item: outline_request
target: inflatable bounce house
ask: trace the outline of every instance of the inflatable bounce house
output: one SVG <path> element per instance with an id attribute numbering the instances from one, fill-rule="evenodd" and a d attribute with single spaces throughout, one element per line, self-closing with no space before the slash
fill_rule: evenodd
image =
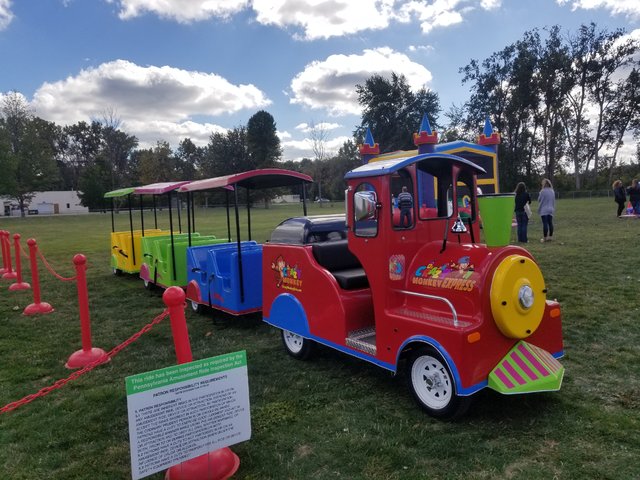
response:
<path id="1" fill-rule="evenodd" d="M 494 131 L 490 121 L 486 118 L 483 132 L 478 138 L 477 143 L 462 141 L 457 141 L 439 144 L 437 132 L 432 130 L 426 114 L 422 118 L 420 131 L 414 135 L 414 140 L 417 150 L 407 151 L 397 151 L 384 154 L 380 154 L 379 144 L 375 143 L 371 131 L 367 129 L 365 140 L 360 149 L 363 164 L 367 164 L 387 160 L 413 157 L 419 154 L 432 153 L 451 154 L 473 162 L 486 172 L 478 175 L 477 184 L 482 194 L 494 194 L 499 193 L 499 185 L 497 155 L 497 150 L 500 143 L 500 136 L 498 132 Z M 435 203 L 434 180 L 427 175 L 420 175 L 418 187 L 417 185 L 418 203 L 422 208 L 433 208 Z M 398 185 L 391 187 L 399 192 L 401 179 L 398 179 Z"/>

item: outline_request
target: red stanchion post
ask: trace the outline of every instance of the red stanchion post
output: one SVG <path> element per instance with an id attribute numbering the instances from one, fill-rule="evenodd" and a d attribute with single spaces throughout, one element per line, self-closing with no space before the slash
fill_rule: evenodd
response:
<path id="1" fill-rule="evenodd" d="M 6 272 L 2 275 L 2 279 L 8 280 L 12 280 L 17 278 L 17 274 L 12 268 L 11 254 L 10 235 L 9 231 L 4 231 L 4 248 L 7 253 L 6 258 L 7 258 L 6 267 Z"/>
<path id="2" fill-rule="evenodd" d="M 23 314 L 25 315 L 46 314 L 54 311 L 53 307 L 48 303 L 42 301 L 41 303 L 39 278 L 37 264 L 37 244 L 35 239 L 31 238 L 26 241 L 29 247 L 30 262 L 33 288 L 33 303 L 29 305 L 24 309 Z"/>
<path id="3" fill-rule="evenodd" d="M 229 478 L 237 471 L 240 461 L 237 455 L 226 447 L 208 453 L 171 467 L 166 471 L 165 480 L 224 480 Z M 184 310 L 185 306 L 185 292 L 179 287 L 173 286 L 164 291 L 163 300 L 169 311 L 170 320 L 178 364 L 188 363 L 193 360 Z"/>
<path id="4" fill-rule="evenodd" d="M 106 355 L 106 353 L 103 349 L 92 347 L 91 335 L 90 316 L 88 301 L 88 294 L 86 276 L 86 257 L 81 254 L 77 254 L 72 258 L 76 269 L 76 278 L 78 297 L 79 313 L 81 325 L 81 329 L 82 349 L 75 352 L 70 356 L 64 367 L 72 369 L 82 368 Z"/>
<path id="5" fill-rule="evenodd" d="M 6 247 L 5 234 L 8 234 L 8 232 L 4 230 L 0 230 L 0 246 L 2 257 L 2 267 L 0 267 L 0 274 L 3 274 L 7 272 L 7 256 Z"/>
<path id="6" fill-rule="evenodd" d="M 20 234 L 14 234 L 14 250 L 15 254 L 16 274 L 16 282 L 10 285 L 8 289 L 11 291 L 26 290 L 31 288 L 30 284 L 23 281 L 22 276 L 21 265 L 21 261 Z"/>

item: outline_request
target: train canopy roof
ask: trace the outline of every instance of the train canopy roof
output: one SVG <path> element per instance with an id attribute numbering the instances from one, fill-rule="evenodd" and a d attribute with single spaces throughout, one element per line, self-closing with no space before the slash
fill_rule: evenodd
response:
<path id="1" fill-rule="evenodd" d="M 184 185 L 179 188 L 179 192 L 184 192 L 206 190 L 218 188 L 225 188 L 232 189 L 236 186 L 239 186 L 250 189 L 256 189 L 271 188 L 297 185 L 301 183 L 312 183 L 313 179 L 309 176 L 305 174 L 284 169 L 267 168 L 269 169 L 258 169 L 230 175 L 195 181 Z"/>
<path id="2" fill-rule="evenodd" d="M 173 191 L 186 184 L 191 182 L 187 181 L 177 181 L 173 182 L 164 182 L 156 183 L 138 187 L 135 188 L 133 192 L 135 194 L 150 194 L 155 195 L 164 194 Z"/>
<path id="3" fill-rule="evenodd" d="M 344 179 L 389 175 L 409 166 L 415 164 L 418 169 L 421 169 L 421 164 L 436 162 L 439 160 L 456 164 L 463 165 L 472 169 L 477 173 L 485 173 L 485 170 L 472 162 L 456 155 L 437 153 L 429 153 L 427 154 L 421 154 L 409 157 L 404 157 L 378 161 L 366 164 L 347 172 Z"/>
<path id="4" fill-rule="evenodd" d="M 104 194 L 104 198 L 113 198 L 128 195 L 134 192 L 135 188 L 136 187 L 125 187 L 127 188 L 123 188 L 111 191 Z"/>

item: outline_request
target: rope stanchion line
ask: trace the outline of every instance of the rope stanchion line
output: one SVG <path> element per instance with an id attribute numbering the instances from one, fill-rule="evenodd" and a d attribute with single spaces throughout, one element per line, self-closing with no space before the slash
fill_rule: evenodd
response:
<path id="1" fill-rule="evenodd" d="M 53 276 L 59 280 L 66 282 L 74 281 L 77 280 L 77 275 L 76 275 L 72 277 L 64 277 L 60 275 L 53 269 L 40 250 L 38 248 L 37 253 L 38 255 L 47 269 Z"/>
<path id="2" fill-rule="evenodd" d="M 66 378 L 58 380 L 51 385 L 44 387 L 37 392 L 26 396 L 19 400 L 6 405 L 0 409 L 0 415 L 14 410 L 39 398 L 44 396 L 53 391 L 59 389 L 68 383 L 91 371 L 100 365 L 107 362 L 125 348 L 137 340 L 144 334 L 150 331 L 156 325 L 169 315 L 169 309 L 167 308 L 162 313 L 157 316 L 140 330 L 99 358 L 81 369 L 74 372 Z"/>

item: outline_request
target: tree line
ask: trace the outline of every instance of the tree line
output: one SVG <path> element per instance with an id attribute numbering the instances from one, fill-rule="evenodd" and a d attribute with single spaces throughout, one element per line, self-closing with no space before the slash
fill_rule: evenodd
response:
<path id="1" fill-rule="evenodd" d="M 313 156 L 299 161 L 282 161 L 282 149 L 272 114 L 262 110 L 250 117 L 246 125 L 211 134 L 207 146 L 197 146 L 187 137 L 175 148 L 162 139 L 152 148 L 140 148 L 138 139 L 121 129 L 119 120 L 107 111 L 102 119 L 62 126 L 35 116 L 19 91 L 4 95 L 0 112 L 0 194 L 16 199 L 22 210 L 36 191 L 59 189 L 80 191 L 83 204 L 94 209 L 102 208 L 104 193 L 118 188 L 172 180 L 189 180 L 219 176 L 257 168 L 280 167 L 308 173 L 316 180 L 309 193 L 312 198 L 343 199 L 345 172 L 361 164 L 358 148 L 368 127 L 383 152 L 413 149 L 412 133 L 417 131 L 422 115 L 426 113 L 441 142 L 460 140 L 475 141 L 487 115 L 502 136 L 499 152 L 500 190 L 509 192 L 521 180 L 532 185 L 542 177 L 551 178 L 559 189 L 607 188 L 616 176 L 627 182 L 640 173 L 640 45 L 622 30 L 601 30 L 593 23 L 564 34 L 559 26 L 528 31 L 518 40 L 480 61 L 474 60 L 460 69 L 463 85 L 469 85 L 469 99 L 460 106 L 452 105 L 440 121 L 442 112 L 438 93 L 425 88 L 412 92 L 405 77 L 394 73 L 388 78 L 375 74 L 355 88 L 362 111 L 361 123 L 354 127 L 353 136 L 336 152 L 327 152 L 327 131 L 319 124 L 310 127 Z M 635 143 L 635 159 L 619 158 L 623 140 L 631 137 Z"/>

